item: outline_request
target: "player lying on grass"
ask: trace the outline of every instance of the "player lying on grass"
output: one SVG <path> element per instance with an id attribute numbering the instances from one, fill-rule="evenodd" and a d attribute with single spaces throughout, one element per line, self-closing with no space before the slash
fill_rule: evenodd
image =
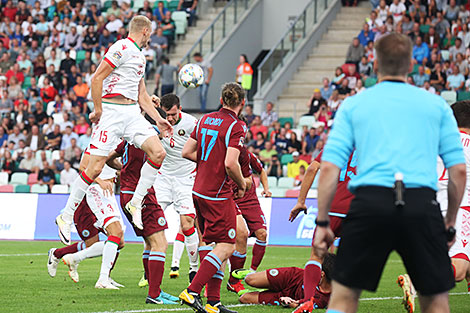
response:
<path id="1" fill-rule="evenodd" d="M 260 174 L 260 180 L 264 188 L 263 195 L 267 196 L 271 196 L 267 180 L 267 175 L 258 159 L 244 147 L 240 152 L 239 161 L 243 176 L 247 181 L 247 185 L 251 185 L 243 198 L 235 199 L 237 206 L 237 234 L 235 251 L 230 258 L 230 272 L 239 269 L 244 268 L 246 258 L 247 242 L 249 236 L 256 236 L 256 241 L 253 250 L 253 255 L 250 270 L 256 271 L 263 258 L 266 248 L 266 242 L 267 234 L 266 221 L 256 193 L 256 187 L 251 173 L 254 171 Z M 227 284 L 227 289 L 240 295 L 244 292 L 245 288 L 240 281 L 231 275 Z M 237 185 L 230 180 L 231 187 L 236 191 Z"/>
<path id="2" fill-rule="evenodd" d="M 158 195 L 158 201 L 164 211 L 172 203 L 175 210 L 179 215 L 180 225 L 180 230 L 173 246 L 173 252 L 170 275 L 171 279 L 179 277 L 179 266 L 181 257 L 185 246 L 188 254 L 190 268 L 189 271 L 189 280 L 191 281 L 197 271 L 198 265 L 198 251 L 199 238 L 194 226 L 195 216 L 195 210 L 192 198 L 192 190 L 196 173 L 196 164 L 193 162 L 182 157 L 182 151 L 185 144 L 188 140 L 197 123 L 197 119 L 190 115 L 181 111 L 180 99 L 174 94 L 167 94 L 161 98 L 160 105 L 165 114 L 166 120 L 170 123 L 173 128 L 173 135 L 169 137 L 165 137 L 161 136 L 161 142 L 166 152 L 166 156 L 159 171 L 154 185 L 156 194 Z"/>
<path id="3" fill-rule="evenodd" d="M 449 249 L 449 256 L 451 259 L 452 268 L 456 282 L 466 279 L 468 284 L 468 290 L 470 293 L 470 244 L 470 205 L 470 101 L 467 100 L 454 103 L 451 107 L 461 135 L 461 140 L 463 147 L 466 161 L 467 175 L 466 191 L 464 194 L 462 201 L 458 210 L 455 227 L 456 231 L 455 241 Z M 439 157 L 437 166 L 438 178 L 439 176 L 438 185 L 437 199 L 440 205 L 443 216 L 446 216 L 448 204 L 448 185 L 449 181 L 447 171 L 442 161 Z M 408 274 L 399 275 L 397 282 L 403 290 L 404 294 L 403 302 L 406 310 L 411 313 L 415 311 L 415 302 L 416 292 Z"/>
<path id="4" fill-rule="evenodd" d="M 145 271 L 149 286 L 148 295 L 146 299 L 146 303 L 153 304 L 176 304 L 177 298 L 166 293 L 160 288 L 164 271 L 167 243 L 164 230 L 168 228 L 164 213 L 157 201 L 153 186 L 148 191 L 143 200 L 143 208 L 142 212 L 143 230 L 133 225 L 136 235 L 144 238 L 145 244 L 145 248 L 142 258 Z M 137 148 L 127 142 L 123 141 L 118 146 L 109 156 L 108 163 L 119 157 L 122 157 L 121 182 L 121 190 L 120 199 L 122 208 L 128 202 L 133 195 L 141 174 L 141 169 L 146 160 L 146 155 L 143 150 Z M 132 221 L 132 216 L 129 212 L 124 210 L 124 212 L 129 221 Z"/>
<path id="5" fill-rule="evenodd" d="M 77 230 L 79 235 L 83 241 L 60 249 L 53 249 L 49 250 L 48 269 L 49 275 L 54 278 L 58 263 L 60 258 L 69 268 L 69 275 L 74 282 L 79 282 L 79 275 L 77 271 L 77 267 L 80 262 L 87 258 L 97 257 L 102 255 L 102 263 L 99 278 L 94 288 L 113 289 L 118 289 L 125 286 L 117 283 L 109 277 L 110 272 L 114 266 L 119 252 L 118 249 L 122 249 L 124 245 L 122 218 L 114 194 L 114 181 L 116 177 L 116 171 L 105 164 L 103 171 L 87 191 L 86 198 L 84 198 L 74 214 L 74 218 Z M 80 171 L 85 168 L 89 160 L 89 155 L 88 150 L 82 155 L 80 166 Z M 107 240 L 103 242 L 99 242 L 98 232 L 102 232 L 108 236 Z"/>
<path id="6" fill-rule="evenodd" d="M 341 237 L 341 224 L 349 209 L 350 204 L 354 196 L 348 191 L 347 186 L 351 178 L 355 176 L 356 170 L 356 162 L 355 151 L 349 158 L 348 165 L 340 171 L 338 184 L 329 215 L 331 228 L 336 237 Z M 321 278 L 322 264 L 323 260 L 314 253 L 313 245 L 315 237 L 315 233 L 312 240 L 312 248 L 309 261 L 305 265 L 304 277 L 305 287 L 304 285 L 305 297 L 301 302 L 302 303 L 294 313 L 307 312 L 312 312 L 314 301 L 313 297 L 317 286 Z M 301 188 L 297 203 L 291 211 L 289 218 L 291 222 L 295 219 L 300 212 L 306 213 L 307 208 L 305 203 L 308 192 L 313 182 L 320 167 L 321 157 L 323 152 L 321 152 L 313 162 L 309 165 L 304 179 L 301 184 Z"/>
<path id="7" fill-rule="evenodd" d="M 156 121 L 161 131 L 171 133 L 172 127 L 155 109 L 151 99 L 146 90 L 144 79 L 146 59 L 141 49 L 148 43 L 152 30 L 150 19 L 143 16 L 134 16 L 129 24 L 129 36 L 114 43 L 108 50 L 93 76 L 91 84 L 91 94 L 94 105 L 94 110 L 90 115 L 90 121 L 94 123 L 90 146 L 90 160 L 85 170 L 81 172 L 72 185 L 71 192 L 64 210 L 56 219 L 59 230 L 59 237 L 64 244 L 70 245 L 70 228 L 73 221 L 74 212 L 82 200 L 88 188 L 99 175 L 103 168 L 109 153 L 115 148 L 122 138 L 128 142 L 144 150 L 148 158 L 146 162 L 142 167 L 139 183 L 134 187 L 135 192 L 133 196 L 124 208 L 132 214 L 132 223 L 139 229 L 143 228 L 141 215 L 142 201 L 148 190 L 153 184 L 162 162 L 165 157 L 165 153 L 157 134 L 150 123 L 144 119 L 140 112 L 141 108 Z"/>
<path id="8" fill-rule="evenodd" d="M 275 268 L 255 273 L 248 270 L 236 270 L 231 274 L 239 279 L 243 279 L 247 285 L 258 289 L 267 289 L 263 291 L 253 291 L 245 293 L 239 297 L 239 302 L 247 304 L 282 305 L 282 306 L 294 308 L 298 307 L 304 297 L 304 269 L 293 267 L 286 267 L 282 268 Z M 323 259 L 322 269 L 319 283 L 315 287 L 315 292 L 313 298 L 313 309 L 323 309 L 327 307 L 331 290 L 331 275 L 334 265 L 336 255 L 329 253 Z"/>

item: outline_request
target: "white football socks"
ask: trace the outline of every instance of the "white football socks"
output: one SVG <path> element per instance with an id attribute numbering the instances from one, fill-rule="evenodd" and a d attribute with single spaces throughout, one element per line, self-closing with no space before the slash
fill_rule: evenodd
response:
<path id="1" fill-rule="evenodd" d="M 149 159 L 144 164 L 141 169 L 141 175 L 138 183 L 135 190 L 133 197 L 130 202 L 134 206 L 140 207 L 143 199 L 147 193 L 147 190 L 152 187 L 157 175 L 160 165 L 156 164 Z"/>
<path id="2" fill-rule="evenodd" d="M 103 254 L 104 244 L 105 246 L 105 241 L 100 241 L 95 243 L 89 247 L 85 249 L 72 254 L 72 256 L 75 262 L 78 263 L 88 258 L 92 258 L 100 256 Z"/>

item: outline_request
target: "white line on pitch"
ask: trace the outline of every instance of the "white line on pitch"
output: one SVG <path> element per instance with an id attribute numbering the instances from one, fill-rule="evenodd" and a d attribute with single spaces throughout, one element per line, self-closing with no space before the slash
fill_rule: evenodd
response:
<path id="1" fill-rule="evenodd" d="M 112 311 L 94 312 L 97 313 L 137 313 L 158 312 L 172 312 L 189 311 L 193 311 L 192 309 L 188 307 L 189 308 L 170 308 L 150 309 L 136 310 L 116 311 Z M 226 307 L 231 308 L 238 307 L 242 307 L 255 306 L 252 304 L 237 304 L 233 305 L 226 305 Z"/>
<path id="2" fill-rule="evenodd" d="M 0 257 L 12 257 L 29 256 L 38 256 L 47 255 L 47 253 L 28 253 L 24 254 L 0 254 Z"/>
<path id="3" fill-rule="evenodd" d="M 360 301 L 372 301 L 389 300 L 396 300 L 403 299 L 403 297 L 377 297 L 373 298 L 361 298 Z M 467 292 L 460 292 L 458 293 L 449 293 L 450 296 L 469 295 L 469 293 Z"/>

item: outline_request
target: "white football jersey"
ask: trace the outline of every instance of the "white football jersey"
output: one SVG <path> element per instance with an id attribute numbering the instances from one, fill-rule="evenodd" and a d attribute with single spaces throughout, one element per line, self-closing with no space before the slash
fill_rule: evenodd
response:
<path id="1" fill-rule="evenodd" d="M 119 40 L 112 45 L 104 56 L 103 61 L 108 63 L 113 69 L 110 75 L 106 77 L 103 83 L 102 97 L 110 96 L 121 95 L 127 98 L 137 101 L 138 97 L 138 88 L 141 80 L 145 74 L 146 60 L 141 48 L 130 38 L 129 38 Z"/>
<path id="2" fill-rule="evenodd" d="M 447 190 L 448 186 L 448 176 L 447 169 L 445 169 L 443 162 L 439 157 L 437 166 L 438 176 L 438 186 L 437 199 L 440 204 L 441 210 L 444 216 L 447 210 L 448 200 Z M 465 191 L 462 200 L 460 207 L 470 207 L 470 135 L 465 133 L 461 132 L 461 140 L 463 147 L 466 162 L 467 178 Z"/>
<path id="3" fill-rule="evenodd" d="M 184 176 L 188 176 L 195 171 L 196 163 L 193 162 L 182 157 L 182 152 L 183 148 L 190 136 L 197 123 L 197 119 L 187 113 L 181 112 L 181 116 L 179 122 L 173 126 L 173 137 L 166 137 L 161 140 L 166 152 L 166 156 L 159 171 L 162 175 L 168 175 L 180 177 Z"/>

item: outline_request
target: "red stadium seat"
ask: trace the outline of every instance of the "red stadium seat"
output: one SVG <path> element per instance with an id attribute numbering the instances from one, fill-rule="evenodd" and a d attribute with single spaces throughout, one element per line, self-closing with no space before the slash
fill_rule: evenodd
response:
<path id="1" fill-rule="evenodd" d="M 14 186 L 12 185 L 1 185 L 0 188 L 0 193 L 13 193 L 14 190 Z"/>
<path id="2" fill-rule="evenodd" d="M 312 160 L 312 156 L 309 154 L 303 154 L 298 157 L 302 160 L 306 161 L 309 165 L 310 164 Z"/>
<path id="3" fill-rule="evenodd" d="M 292 198 L 297 198 L 299 196 L 300 190 L 295 190 L 289 189 L 291 190 L 287 190 L 285 194 L 285 197 Z"/>
<path id="4" fill-rule="evenodd" d="M 29 173 L 27 184 L 31 186 L 32 185 L 36 184 L 38 181 L 38 177 L 37 173 L 31 173 L 30 175 Z"/>

